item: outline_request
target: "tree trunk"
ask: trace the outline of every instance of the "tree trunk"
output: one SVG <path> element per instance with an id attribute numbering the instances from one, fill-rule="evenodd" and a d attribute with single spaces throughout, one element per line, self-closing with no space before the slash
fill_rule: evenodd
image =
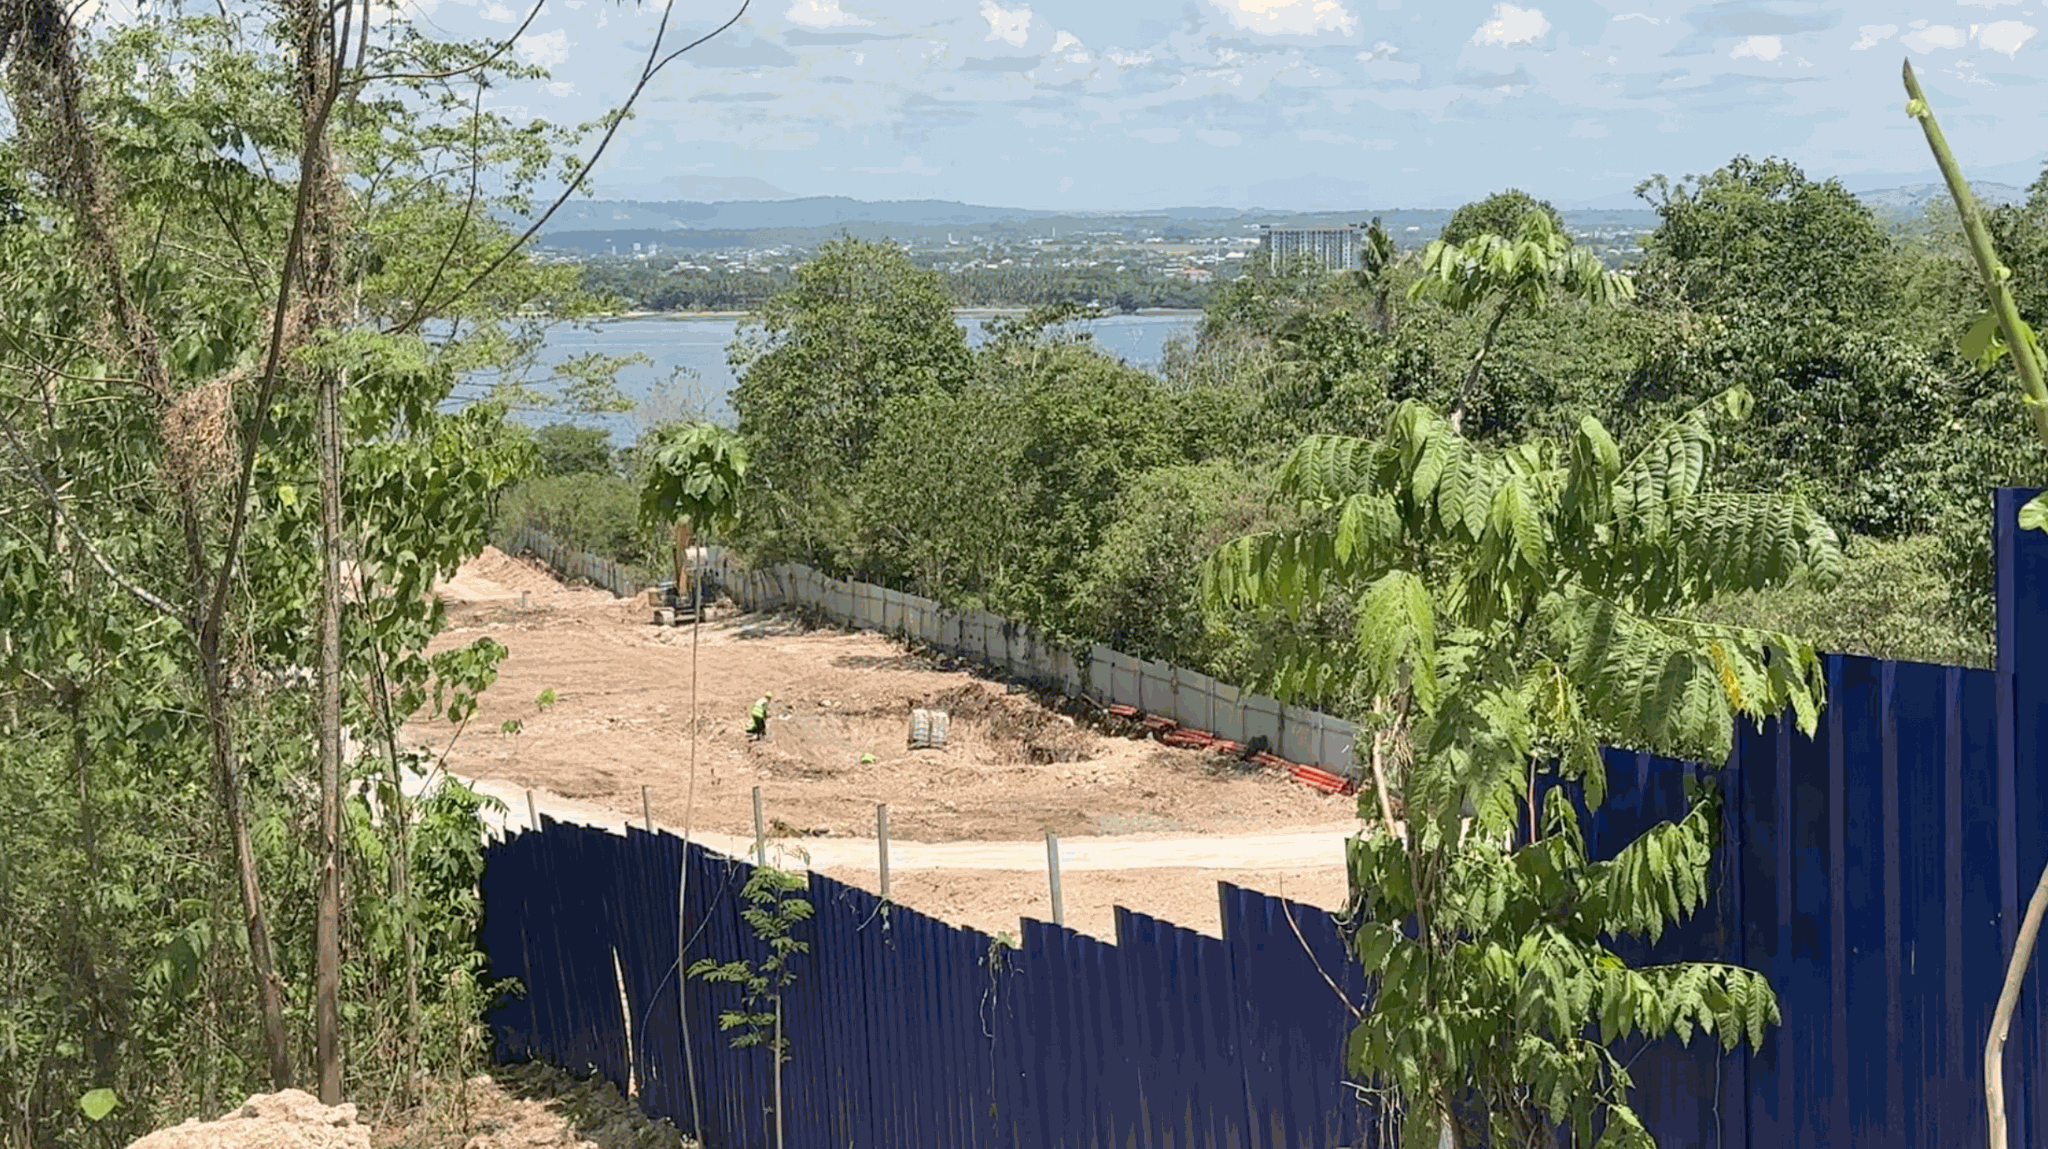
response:
<path id="1" fill-rule="evenodd" d="M 318 375 L 317 465 L 320 490 L 321 559 L 318 740 L 320 764 L 320 877 L 316 926 L 316 1031 L 319 1099 L 328 1106 L 341 1104 L 343 1087 L 338 1012 L 340 962 L 342 730 L 341 711 L 341 440 L 339 408 L 341 373 L 324 368 Z"/>
<path id="2" fill-rule="evenodd" d="M 1510 308 L 1510 301 L 1502 301 L 1488 326 L 1479 349 L 1474 355 L 1448 420 L 1454 433 L 1462 433 L 1462 422 L 1472 390 L 1482 375 L 1483 367 L 1501 325 Z"/>
<path id="3" fill-rule="evenodd" d="M 2041 877 L 2027 907 L 1996 1007 L 1985 1051 L 1984 1067 L 1990 1149 L 2007 1149 L 2007 1139 L 2003 1084 L 2003 1052 L 2010 1025 L 2044 917 L 2048 912 L 2048 867 L 2044 867 Z"/>
<path id="4" fill-rule="evenodd" d="M 294 1084 L 282 1006 L 282 985 L 275 968 L 261 890 L 260 878 L 250 833 L 244 785 L 235 748 L 217 640 L 209 630 L 201 632 L 201 671 L 218 784 L 232 843 L 273 1090 L 282 1090 Z"/>
<path id="5" fill-rule="evenodd" d="M 318 730 L 321 848 L 316 935 L 315 1019 L 318 1092 L 323 1104 L 340 1104 L 343 1094 L 343 1070 L 338 1005 L 340 975 L 342 747 L 340 618 L 341 612 L 341 489 L 344 467 L 340 398 L 345 378 L 339 366 L 323 363 L 312 370 L 316 407 L 316 462 L 320 492 L 321 561 Z M 304 246 L 302 296 L 296 340 L 308 340 L 343 321 L 340 244 L 344 193 L 329 133 L 329 116 L 337 96 L 337 41 L 345 44 L 346 32 L 337 33 L 332 14 L 354 15 L 352 4 L 335 9 L 323 0 L 287 0 L 298 43 L 296 88 L 304 133 L 300 175 Z"/>
<path id="6" fill-rule="evenodd" d="M 82 263 L 103 290 L 114 333 L 155 402 L 165 407 L 175 399 L 162 339 L 149 314 L 134 301 L 121 254 L 118 203 L 104 179 L 104 161 L 79 97 L 83 85 L 76 53 L 76 29 L 69 12 L 56 0 L 25 0 L 20 11 L 23 25 L 36 28 L 37 35 L 17 37 L 7 71 L 10 103 L 22 135 L 35 145 L 26 154 L 38 157 L 38 168 L 67 205 L 79 231 Z M 212 586 L 202 527 L 202 502 L 189 477 L 174 483 L 174 509 L 181 521 L 193 599 L 187 629 L 194 639 L 219 796 L 229 825 L 248 935 L 250 957 L 273 1085 L 281 1090 L 292 1083 L 281 1001 L 281 986 L 274 967 L 229 708 L 218 623 L 206 612 Z M 173 469 L 179 465 L 176 446 L 165 444 Z"/>

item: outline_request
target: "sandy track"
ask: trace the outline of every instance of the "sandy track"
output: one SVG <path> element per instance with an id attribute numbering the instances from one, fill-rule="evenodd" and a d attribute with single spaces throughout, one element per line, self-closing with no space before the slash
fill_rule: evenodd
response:
<path id="1" fill-rule="evenodd" d="M 689 805 L 694 839 L 738 856 L 751 851 L 752 789 L 761 786 L 770 836 L 784 863 L 876 890 L 875 803 L 890 804 L 892 897 L 902 904 L 984 932 L 1015 932 L 1019 916 L 1049 917 L 1043 834 L 1059 834 L 1067 925 L 1113 939 L 1114 904 L 1214 934 L 1220 930 L 1216 882 L 1222 880 L 1336 909 L 1345 895 L 1341 840 L 1358 827 L 1354 800 L 1321 794 L 1272 772 L 1248 770 L 1215 754 L 1100 734 L 1003 687 L 957 671 L 940 671 L 877 635 L 804 630 L 785 620 L 745 614 L 706 623 L 697 648 L 698 742 L 694 799 L 688 766 L 690 631 L 652 627 L 644 604 L 563 586 L 537 568 L 489 550 L 441 589 L 454 624 L 436 649 L 488 636 L 509 648 L 501 676 L 459 738 L 445 724 L 408 726 L 408 741 L 446 752 L 446 768 L 506 801 L 515 827 L 527 823 L 526 789 L 543 814 L 598 826 L 641 822 L 643 785 L 657 826 L 680 832 Z M 913 752 L 904 748 L 909 708 L 935 703 L 955 714 L 947 748 Z M 740 731 L 746 705 L 765 690 L 777 695 L 768 739 L 748 744 Z M 558 700 L 542 712 L 534 699 L 549 688 Z M 520 721 L 518 735 L 499 733 L 507 718 Z"/>

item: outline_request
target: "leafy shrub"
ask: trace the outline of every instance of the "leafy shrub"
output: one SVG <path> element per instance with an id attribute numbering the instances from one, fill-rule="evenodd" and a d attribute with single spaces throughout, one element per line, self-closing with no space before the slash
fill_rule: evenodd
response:
<path id="1" fill-rule="evenodd" d="M 542 477 L 525 481 L 510 489 L 499 502 L 496 538 L 502 546 L 520 529 L 539 531 L 567 546 L 623 563 L 659 568 L 666 557 L 666 551 L 643 527 L 639 517 L 638 490 L 631 481 L 613 474 L 583 473 Z"/>

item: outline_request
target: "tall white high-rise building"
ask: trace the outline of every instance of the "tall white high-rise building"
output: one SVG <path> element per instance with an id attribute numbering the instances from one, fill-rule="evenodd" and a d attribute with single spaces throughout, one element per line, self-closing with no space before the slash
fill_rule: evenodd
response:
<path id="1" fill-rule="evenodd" d="M 1270 268 L 1277 271 L 1298 255 L 1306 254 L 1315 257 L 1324 267 L 1335 270 L 1356 268 L 1362 265 L 1363 239 L 1367 225 L 1356 224 L 1333 228 L 1300 228 L 1261 226 L 1261 247 Z"/>

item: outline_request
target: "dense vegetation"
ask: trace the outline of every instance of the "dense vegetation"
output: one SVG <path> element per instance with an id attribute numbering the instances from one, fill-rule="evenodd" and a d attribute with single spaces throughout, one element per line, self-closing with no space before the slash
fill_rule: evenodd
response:
<path id="1" fill-rule="evenodd" d="M 493 500 L 543 458 L 557 472 L 593 467 L 588 435 L 520 433 L 506 393 L 455 405 L 456 380 L 477 372 L 524 376 L 548 324 L 595 313 L 571 269 L 531 262 L 493 213 L 530 214 L 532 181 L 563 169 L 582 131 L 478 109 L 484 87 L 543 76 L 494 45 L 436 42 L 398 18 L 369 27 L 369 5 L 233 0 L 197 15 L 148 14 L 88 36 L 47 0 L 0 1 L 0 300 L 0 790 L 0 1146 L 117 1146 L 158 1125 L 218 1115 L 249 1094 L 295 1085 L 362 1103 L 366 1117 L 415 1101 L 430 1078 L 467 1079 L 489 1048 L 482 1015 L 492 993 L 477 945 L 481 798 L 457 784 L 416 796 L 436 762 L 398 736 L 407 721 L 442 721 L 459 734 L 505 653 L 494 641 L 429 648 L 447 620 L 428 588 L 485 545 Z M 584 408 L 610 404 L 603 356 L 572 364 L 564 383 Z"/>
<path id="2" fill-rule="evenodd" d="M 1480 445 L 1571 435 L 1583 415 L 1599 417 L 1625 446 L 1733 384 L 1755 397 L 1755 415 L 1723 439 L 1715 473 L 1726 490 L 1799 494 L 1841 532 L 1847 554 L 1844 584 L 1825 594 L 1799 584 L 1700 604 L 1701 617 L 1798 629 L 1828 649 L 1978 665 L 1989 664 L 1988 487 L 2027 479 L 2039 450 L 2014 419 L 2010 389 L 1955 349 L 1978 308 L 1966 254 L 1948 218 L 1896 233 L 1835 182 L 1812 182 L 1788 162 L 1739 159 L 1708 175 L 1643 188 L 1663 219 L 1629 278 L 1634 298 L 1575 298 L 1553 283 L 1518 286 L 1531 305 L 1504 306 L 1416 287 L 1425 274 L 1414 257 L 1351 273 L 1248 274 L 1218 288 L 1197 338 L 1172 347 L 1156 374 L 1114 363 L 1056 321 L 1057 307 L 970 355 L 943 314 L 943 284 L 892 248 L 845 239 L 821 251 L 799 276 L 861 285 L 872 302 L 851 310 L 805 305 L 801 287 L 780 297 L 749 347 L 734 410 L 757 455 L 756 501 L 736 542 L 759 560 L 790 559 L 994 611 L 1238 680 L 1256 679 L 1274 646 L 1255 627 L 1219 626 L 1196 609 L 1196 567 L 1219 541 L 1248 529 L 1286 524 L 1296 512 L 1273 486 L 1277 461 L 1304 434 L 1374 434 L 1399 402 L 1415 399 L 1447 412 L 1465 397 L 1464 433 Z M 2026 204 L 1993 215 L 2022 283 L 2048 270 L 2048 178 Z M 1506 192 L 1459 215 L 1478 220 L 1543 204 Z M 787 412 L 830 412 L 829 429 Z M 2045 303 L 2038 293 L 2022 297 L 2031 320 Z"/>

